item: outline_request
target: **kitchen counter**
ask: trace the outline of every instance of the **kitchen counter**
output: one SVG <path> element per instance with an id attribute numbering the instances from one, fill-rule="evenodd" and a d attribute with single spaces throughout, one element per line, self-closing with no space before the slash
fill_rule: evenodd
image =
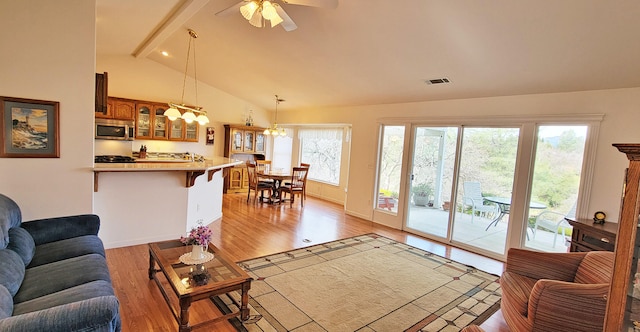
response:
<path id="1" fill-rule="evenodd" d="M 171 171 L 177 171 L 186 172 L 186 187 L 189 188 L 194 184 L 196 178 L 204 173 L 208 173 L 208 178 L 210 182 L 214 173 L 223 169 L 237 165 L 242 163 L 242 161 L 224 157 L 216 157 L 207 159 L 203 162 L 181 162 L 171 161 L 163 162 L 156 160 L 152 162 L 120 163 L 95 163 L 93 168 L 94 176 L 94 192 L 98 192 L 98 180 L 100 172 L 128 172 Z"/>
<path id="2" fill-rule="evenodd" d="M 214 157 L 201 162 L 175 162 L 127 163 L 95 163 L 92 169 L 95 178 L 93 195 L 94 213 L 100 216 L 101 226 L 99 235 L 107 249 L 179 238 L 199 223 L 207 225 L 222 218 L 222 201 L 225 170 L 243 162 L 223 157 Z M 100 189 L 98 192 L 98 175 L 100 179 Z"/>

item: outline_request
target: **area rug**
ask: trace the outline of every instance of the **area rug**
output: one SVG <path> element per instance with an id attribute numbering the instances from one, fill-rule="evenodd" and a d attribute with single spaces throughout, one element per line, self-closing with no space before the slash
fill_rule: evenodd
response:
<path id="1" fill-rule="evenodd" d="M 498 281 L 499 277 L 439 256 L 429 252 L 374 234 L 368 234 L 239 262 L 238 264 L 254 278 L 250 292 L 250 320 L 241 324 L 237 320 L 234 325 L 241 331 L 367 331 L 458 331 L 469 324 L 480 324 L 499 309 L 501 293 Z M 237 309 L 231 300 L 223 296 L 213 301 L 225 311 Z M 232 293 L 228 295 L 239 301 L 239 294 Z"/>

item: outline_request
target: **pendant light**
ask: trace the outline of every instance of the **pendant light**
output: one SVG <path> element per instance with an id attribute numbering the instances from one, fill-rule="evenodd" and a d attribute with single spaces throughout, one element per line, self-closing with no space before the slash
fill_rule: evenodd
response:
<path id="1" fill-rule="evenodd" d="M 195 40 L 198 36 L 194 30 L 188 28 L 189 40 L 183 83 L 182 95 L 180 104 L 172 102 L 168 102 L 169 108 L 163 114 L 171 121 L 181 118 L 188 124 L 192 123 L 193 121 L 197 121 L 200 125 L 204 125 L 210 122 L 205 111 L 204 112 L 200 106 L 191 107 L 184 104 L 184 95 L 185 91 L 187 74 L 189 66 L 189 61 L 192 42 L 193 44 L 193 55 L 194 73 L 195 93 L 196 105 L 198 102 L 197 77 Z"/>
<path id="2" fill-rule="evenodd" d="M 279 103 L 285 101 L 284 99 L 280 99 L 277 94 L 275 96 L 276 105 L 275 112 L 275 120 L 274 125 L 270 128 L 264 129 L 266 130 L 262 133 L 265 135 L 279 136 L 283 136 L 283 137 L 287 135 L 285 129 L 283 128 L 278 128 L 277 121 L 278 107 Z"/>

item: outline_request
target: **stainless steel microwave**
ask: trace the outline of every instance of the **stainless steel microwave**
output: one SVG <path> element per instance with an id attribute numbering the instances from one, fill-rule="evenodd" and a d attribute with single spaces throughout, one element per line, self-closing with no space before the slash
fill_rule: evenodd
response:
<path id="1" fill-rule="evenodd" d="M 134 140 L 134 134 L 135 126 L 133 121 L 120 120 L 102 119 L 96 119 L 95 132 L 95 138 L 98 139 L 123 140 Z"/>

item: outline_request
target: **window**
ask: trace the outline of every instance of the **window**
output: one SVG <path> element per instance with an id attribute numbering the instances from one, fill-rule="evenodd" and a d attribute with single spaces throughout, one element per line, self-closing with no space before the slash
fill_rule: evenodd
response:
<path id="1" fill-rule="evenodd" d="M 308 179 L 324 182 L 336 185 L 339 185 L 343 135 L 343 128 L 316 128 L 312 129 L 299 129 L 300 149 L 301 153 L 300 162 L 312 165 L 309 170 Z"/>

